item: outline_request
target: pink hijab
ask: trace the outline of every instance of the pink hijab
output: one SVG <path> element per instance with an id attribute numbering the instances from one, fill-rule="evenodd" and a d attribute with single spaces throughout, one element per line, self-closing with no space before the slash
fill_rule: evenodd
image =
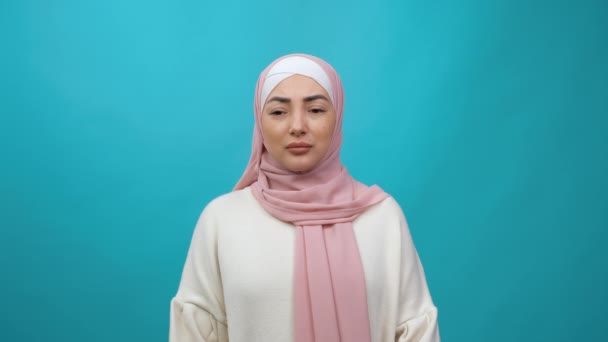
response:
<path id="1" fill-rule="evenodd" d="M 317 57 L 301 54 L 292 54 L 277 59 L 262 72 L 257 83 L 254 104 L 255 122 L 251 158 L 245 171 L 234 190 L 239 190 L 251 185 L 252 194 L 272 216 L 295 225 L 296 233 L 294 280 L 295 342 L 371 342 L 364 270 L 353 230 L 352 222 L 369 207 L 389 197 L 377 186 L 368 187 L 353 179 L 341 163 L 339 153 L 342 141 L 343 90 L 340 78 L 330 65 Z M 326 155 L 312 170 L 302 174 L 291 172 L 272 159 L 264 147 L 260 121 L 264 85 L 274 65 L 282 60 L 294 57 L 309 59 L 321 67 L 324 79 L 329 80 L 332 89 L 325 88 L 330 95 L 337 117 L 331 145 Z M 288 73 L 309 75 L 304 70 L 288 70 Z"/>

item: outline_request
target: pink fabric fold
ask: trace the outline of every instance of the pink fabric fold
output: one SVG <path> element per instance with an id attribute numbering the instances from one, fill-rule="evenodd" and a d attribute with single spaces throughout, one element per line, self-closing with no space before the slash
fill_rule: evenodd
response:
<path id="1" fill-rule="evenodd" d="M 371 338 L 364 272 L 352 222 L 369 207 L 387 198 L 388 194 L 376 186 L 368 187 L 354 180 L 341 163 L 339 155 L 342 139 L 343 89 L 339 76 L 330 65 L 317 57 L 301 54 L 282 56 L 269 65 L 261 74 L 257 83 L 254 104 L 255 121 L 251 157 L 246 169 L 234 190 L 238 190 L 250 186 L 253 194 L 266 211 L 278 219 L 295 225 L 296 232 L 294 272 L 294 320 L 295 342 L 370 342 Z M 269 71 L 276 62 L 292 56 L 305 57 L 318 64 L 330 79 L 333 92 L 333 105 L 337 115 L 336 125 L 329 150 L 322 160 L 310 171 L 300 174 L 289 171 L 273 160 L 264 148 L 260 120 L 263 105 L 260 101 L 260 93 Z"/>

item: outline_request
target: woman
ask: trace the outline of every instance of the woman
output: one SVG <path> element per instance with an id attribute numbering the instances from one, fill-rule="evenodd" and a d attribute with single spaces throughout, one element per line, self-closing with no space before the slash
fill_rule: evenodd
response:
<path id="1" fill-rule="evenodd" d="M 439 341 L 436 309 L 429 294 L 423 269 L 412 241 L 405 217 L 395 200 L 376 186 L 368 187 L 354 180 L 340 162 L 339 153 L 342 140 L 343 92 L 341 81 L 332 67 L 321 59 L 307 55 L 297 54 L 282 57 L 270 64 L 259 77 L 254 102 L 255 122 L 252 153 L 248 166 L 233 192 L 219 197 L 207 205 L 197 222 L 178 291 L 171 304 L 170 341 L 259 341 L 338 342 Z"/>

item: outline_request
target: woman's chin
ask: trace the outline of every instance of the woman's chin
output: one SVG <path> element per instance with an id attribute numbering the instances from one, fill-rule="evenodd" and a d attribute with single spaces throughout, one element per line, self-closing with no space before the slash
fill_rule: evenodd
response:
<path id="1" fill-rule="evenodd" d="M 298 161 L 300 162 L 295 162 L 289 163 L 283 166 L 290 171 L 297 173 L 304 173 L 309 171 L 314 167 L 314 163 L 313 163 L 309 161 Z"/>

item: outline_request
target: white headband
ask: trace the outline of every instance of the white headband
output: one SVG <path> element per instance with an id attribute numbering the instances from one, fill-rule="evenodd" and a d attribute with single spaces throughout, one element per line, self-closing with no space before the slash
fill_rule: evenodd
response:
<path id="1" fill-rule="evenodd" d="M 281 60 L 270 69 L 266 77 L 261 93 L 260 102 L 262 107 L 263 107 L 269 95 L 276 86 L 283 80 L 293 75 L 297 74 L 309 77 L 314 80 L 326 90 L 330 97 L 332 103 L 335 103 L 333 94 L 333 90 L 329 78 L 322 68 L 318 64 L 307 58 L 299 56 L 292 56 Z"/>

